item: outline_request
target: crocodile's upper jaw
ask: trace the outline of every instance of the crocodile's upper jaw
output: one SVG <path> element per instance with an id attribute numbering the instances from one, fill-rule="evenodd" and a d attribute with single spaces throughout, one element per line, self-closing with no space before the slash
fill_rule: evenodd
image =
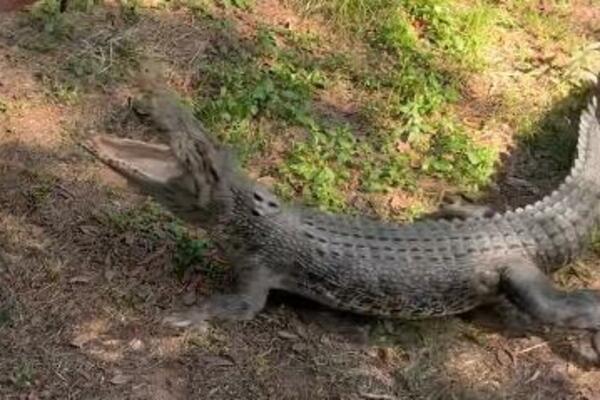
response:
<path id="1" fill-rule="evenodd" d="M 156 186 L 168 185 L 173 181 L 184 176 L 186 171 L 171 150 L 169 146 L 160 144 L 153 144 L 135 140 L 119 138 L 102 135 L 98 135 L 84 143 L 84 147 L 91 152 L 103 162 L 128 178 L 143 186 L 151 185 Z"/>

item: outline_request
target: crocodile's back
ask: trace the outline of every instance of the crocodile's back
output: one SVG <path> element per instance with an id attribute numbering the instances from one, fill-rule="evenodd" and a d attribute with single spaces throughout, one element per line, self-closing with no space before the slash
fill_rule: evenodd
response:
<path id="1" fill-rule="evenodd" d="M 482 299 L 490 294 L 488 289 L 490 285 L 482 280 L 498 280 L 497 274 L 483 271 L 486 266 L 509 254 L 522 254 L 524 248 L 515 236 L 489 220 L 471 219 L 460 225 L 448 222 L 423 222 L 402 226 L 387 225 L 363 219 L 342 218 L 309 212 L 299 212 L 300 229 L 295 229 L 296 249 L 290 249 L 295 265 L 289 268 L 288 289 L 338 308 L 365 314 L 394 316 L 406 318 L 451 314 L 463 312 L 481 303 Z"/>

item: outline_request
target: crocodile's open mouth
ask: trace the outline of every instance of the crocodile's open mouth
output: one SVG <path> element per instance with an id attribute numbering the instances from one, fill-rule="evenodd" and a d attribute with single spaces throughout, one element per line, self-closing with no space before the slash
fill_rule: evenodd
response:
<path id="1" fill-rule="evenodd" d="M 117 138 L 104 135 L 98 135 L 85 142 L 84 147 L 105 163 L 131 179 L 144 181 L 149 183 L 164 184 L 183 175 L 185 171 L 171 150 L 169 146 L 162 144 L 153 144 L 131 139 Z"/>

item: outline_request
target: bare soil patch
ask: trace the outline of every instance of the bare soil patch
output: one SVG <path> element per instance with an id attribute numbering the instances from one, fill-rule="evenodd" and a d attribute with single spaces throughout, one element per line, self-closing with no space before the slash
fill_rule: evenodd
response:
<path id="1" fill-rule="evenodd" d="M 221 39 L 184 9 L 176 12 L 146 11 L 136 23 L 111 26 L 111 21 L 122 18 L 115 8 L 77 16 L 80 29 L 46 53 L 28 48 L 42 33 L 22 24 L 21 14 L 0 15 L 0 101 L 8 106 L 0 114 L 0 359 L 0 399 L 352 399 L 595 399 L 600 397 L 600 370 L 586 358 L 585 337 L 558 332 L 525 333 L 484 325 L 481 315 L 472 322 L 454 318 L 420 322 L 365 321 L 346 316 L 318 312 L 311 306 L 288 299 L 272 301 L 267 311 L 254 321 L 240 324 L 212 323 L 202 330 L 180 331 L 160 325 L 161 316 L 178 305 L 185 286 L 173 273 L 174 241 L 162 231 L 162 217 L 151 217 L 140 225 L 119 226 L 118 216 L 128 212 L 143 214 L 146 201 L 125 186 L 123 182 L 94 161 L 76 143 L 91 130 L 105 130 L 136 138 L 151 134 L 142 125 L 126 122 L 127 99 L 134 91 L 133 78 L 114 79 L 100 85 L 84 85 L 76 102 L 56 101 L 41 77 L 46 72 L 56 79 L 58 67 L 66 55 L 85 48 L 96 31 L 107 30 L 109 39 L 129 34 L 146 52 L 171 63 L 173 84 L 184 93 L 194 87 L 193 65 L 202 62 L 205 51 L 213 51 Z M 565 286 L 600 285 L 597 256 L 589 255 L 583 267 L 568 269 L 560 278 Z M 485 117 L 488 108 L 482 86 L 473 88 L 475 103 L 468 115 Z M 351 114 L 352 98 L 343 94 L 324 99 Z M 275 17 L 290 19 L 273 8 L 276 2 L 258 2 Z M 207 275 L 198 284 L 206 294 L 216 290 Z"/>

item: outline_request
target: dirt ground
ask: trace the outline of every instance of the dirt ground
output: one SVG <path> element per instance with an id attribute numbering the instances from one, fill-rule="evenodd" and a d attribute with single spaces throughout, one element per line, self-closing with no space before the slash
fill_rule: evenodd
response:
<path id="1" fill-rule="evenodd" d="M 569 333 L 503 328 L 488 314 L 419 322 L 395 322 L 359 319 L 329 313 L 294 299 L 277 296 L 256 320 L 245 323 L 215 323 L 193 331 L 170 329 L 159 322 L 167 312 L 180 305 L 186 287 L 173 272 L 174 243 L 157 229 L 162 217 L 136 225 L 119 224 L 118 216 L 149 207 L 147 201 L 134 193 L 121 179 L 96 162 L 76 144 L 91 131 L 123 129 L 119 134 L 141 135 L 142 127 L 120 123 L 132 85 L 126 81 L 87 86 L 76 102 L 58 101 L 47 91 L 58 65 L 97 40 L 119 43 L 118 31 L 142 43 L 149 52 L 174 61 L 172 84 L 185 92 L 188 68 L 216 43 L 211 31 L 195 24 L 192 17 L 183 11 L 163 16 L 150 12 L 131 29 L 120 31 L 118 17 L 110 10 L 86 16 L 70 39 L 43 52 L 33 48 L 42 44 L 42 33 L 25 23 L 22 14 L 0 15 L 0 207 L 0 399 L 163 399 L 372 399 L 600 399 L 600 367 L 592 355 L 586 337 Z M 600 261 L 592 253 L 562 274 L 562 284 L 600 287 Z M 207 293 L 218 289 L 206 285 L 199 291 Z"/>

